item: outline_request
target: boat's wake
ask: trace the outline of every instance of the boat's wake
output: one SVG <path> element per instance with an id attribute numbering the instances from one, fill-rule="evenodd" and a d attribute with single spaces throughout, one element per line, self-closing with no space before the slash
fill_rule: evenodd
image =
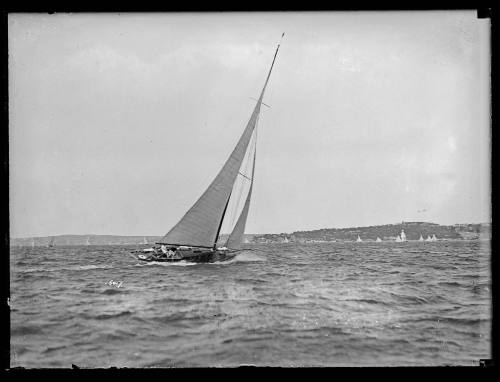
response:
<path id="1" fill-rule="evenodd" d="M 265 257 L 260 256 L 253 251 L 245 250 L 243 250 L 234 257 L 234 258 L 227 262 L 227 263 L 232 262 L 257 262 L 266 261 Z"/>
<path id="2" fill-rule="evenodd" d="M 166 267 L 177 266 L 186 267 L 184 266 L 207 265 L 227 265 L 236 263 L 241 262 L 255 262 L 266 261 L 266 259 L 250 251 L 244 250 L 239 253 L 233 258 L 227 261 L 223 261 L 210 263 L 201 263 L 191 262 L 183 260 L 178 262 L 161 262 L 153 261 L 143 262 L 139 262 L 134 266 L 161 266 Z"/>
<path id="3" fill-rule="evenodd" d="M 164 262 L 152 261 L 142 262 L 142 261 L 136 264 L 136 266 L 161 266 L 165 267 L 176 266 L 189 266 L 198 265 L 201 263 L 190 262 L 183 260 L 176 262 Z"/>

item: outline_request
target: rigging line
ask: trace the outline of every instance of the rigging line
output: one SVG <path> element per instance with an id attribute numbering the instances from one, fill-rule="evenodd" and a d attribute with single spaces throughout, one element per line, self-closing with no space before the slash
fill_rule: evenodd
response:
<path id="1" fill-rule="evenodd" d="M 238 172 L 238 174 L 251 181 L 254 179 L 248 177 L 240 172 Z"/>
<path id="2" fill-rule="evenodd" d="M 272 108 L 270 106 L 263 102 L 261 102 L 261 104 L 269 108 Z M 249 97 L 249 98 L 258 102 L 259 100 L 256 99 L 252 97 Z"/>

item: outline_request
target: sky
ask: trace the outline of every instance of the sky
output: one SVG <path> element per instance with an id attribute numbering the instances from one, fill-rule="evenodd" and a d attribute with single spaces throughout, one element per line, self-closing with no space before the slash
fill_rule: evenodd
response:
<path id="1" fill-rule="evenodd" d="M 256 171 L 246 233 L 272 233 L 422 221 L 443 224 L 489 222 L 491 213 L 489 19 L 477 19 L 475 11 L 345 12 L 70 14 L 10 14 L 8 22 L 9 66 L 9 129 L 10 227 L 12 237 L 72 234 L 163 235 L 184 215 L 218 173 L 245 127 L 263 85 L 281 34 L 285 33 L 265 96 L 258 127 Z"/>

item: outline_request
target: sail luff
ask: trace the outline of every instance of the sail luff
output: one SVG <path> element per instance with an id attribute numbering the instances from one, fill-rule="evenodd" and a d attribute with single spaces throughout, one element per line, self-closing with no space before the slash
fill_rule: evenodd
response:
<path id="1" fill-rule="evenodd" d="M 256 125 L 264 95 L 279 48 L 278 44 L 272 63 L 260 96 L 255 106 L 249 121 L 243 133 L 228 159 L 220 171 L 209 186 L 201 196 L 172 229 L 163 237 L 159 243 L 163 244 L 182 245 L 187 245 L 205 247 L 212 247 L 217 241 L 218 231 L 224 217 L 225 209 L 242 163 Z"/>

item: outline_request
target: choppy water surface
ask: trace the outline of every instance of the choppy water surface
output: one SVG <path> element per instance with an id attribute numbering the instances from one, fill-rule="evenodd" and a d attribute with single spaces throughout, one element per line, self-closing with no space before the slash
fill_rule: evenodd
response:
<path id="1" fill-rule="evenodd" d="M 225 264 L 191 264 L 139 263 L 127 253 L 136 247 L 104 246 L 37 248 L 11 248 L 11 365 L 29 367 L 71 367 L 71 363 L 83 367 L 180 367 L 258 365 L 286 366 L 475 365 L 480 358 L 490 358 L 491 304 L 490 242 L 450 242 L 427 243 L 349 243 L 249 245 L 247 250 Z"/>

